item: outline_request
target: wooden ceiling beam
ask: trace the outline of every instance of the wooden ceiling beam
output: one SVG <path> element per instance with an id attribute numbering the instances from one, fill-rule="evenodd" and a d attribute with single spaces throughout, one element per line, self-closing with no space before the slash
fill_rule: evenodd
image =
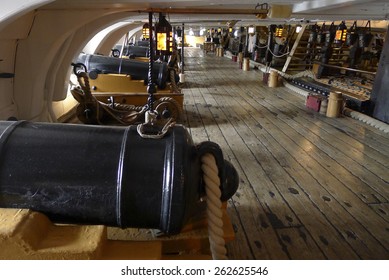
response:
<path id="1" fill-rule="evenodd" d="M 139 12 L 151 12 L 156 13 L 177 14 L 231 14 L 248 15 L 267 14 L 269 10 L 265 9 L 211 9 L 189 8 L 185 9 L 169 8 L 151 8 L 143 11 L 139 10 Z"/>

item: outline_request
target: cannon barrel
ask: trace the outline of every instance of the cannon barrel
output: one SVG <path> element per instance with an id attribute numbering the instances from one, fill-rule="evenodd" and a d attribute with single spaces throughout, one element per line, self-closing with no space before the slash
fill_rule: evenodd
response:
<path id="1" fill-rule="evenodd" d="M 142 41 L 137 41 L 136 44 L 138 46 L 144 47 L 148 47 L 149 45 L 149 41 L 148 40 L 144 40 Z"/>
<path id="2" fill-rule="evenodd" d="M 122 55 L 133 57 L 149 57 L 149 52 L 148 41 L 146 41 L 147 45 L 139 46 L 141 45 L 128 45 L 124 46 Z M 115 45 L 115 47 L 114 49 L 121 51 L 122 49 L 122 45 Z"/>
<path id="3" fill-rule="evenodd" d="M 102 73 L 125 74 L 130 75 L 132 79 L 137 80 L 143 80 L 146 82 L 148 81 L 149 63 L 144 61 L 140 61 L 133 59 L 120 58 L 97 55 L 80 54 L 77 60 L 77 63 L 81 63 L 85 65 L 89 74 L 92 70 L 98 73 Z M 168 72 L 168 66 L 166 62 L 160 63 L 153 63 L 153 80 L 156 85 L 161 89 L 165 88 L 169 73 Z"/>
<path id="4" fill-rule="evenodd" d="M 214 153 L 220 171 L 222 195 L 226 201 L 236 191 L 238 183 L 235 169 L 224 160 L 220 149 L 215 143 L 205 142 L 195 146 L 186 129 L 182 125 L 174 126 L 163 139 L 145 139 L 139 136 L 136 126 L 121 127 L 66 124 L 34 123 L 22 121 L 0 121 L 0 208 L 25 208 L 45 213 L 53 222 L 79 224 L 100 224 L 120 227 L 155 228 L 170 234 L 179 232 L 188 218 L 203 205 L 199 198 L 205 194 L 200 165 L 200 158 L 203 153 Z"/>

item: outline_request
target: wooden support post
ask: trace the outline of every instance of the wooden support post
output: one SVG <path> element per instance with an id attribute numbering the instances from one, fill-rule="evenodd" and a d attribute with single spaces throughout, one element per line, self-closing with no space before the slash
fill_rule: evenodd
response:
<path id="1" fill-rule="evenodd" d="M 185 37 L 185 33 L 184 35 L 185 27 L 183 22 L 182 25 L 182 39 L 181 56 L 181 74 L 184 74 L 184 64 L 185 66 L 184 59 L 185 61 L 184 52 Z"/>

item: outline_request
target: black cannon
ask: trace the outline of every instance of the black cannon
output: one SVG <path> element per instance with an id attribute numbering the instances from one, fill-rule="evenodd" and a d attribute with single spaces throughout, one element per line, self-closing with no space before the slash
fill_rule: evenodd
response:
<path id="1" fill-rule="evenodd" d="M 88 71 L 89 75 L 92 79 L 101 73 L 103 74 L 107 74 L 111 73 L 116 74 L 125 74 L 130 75 L 132 79 L 137 80 L 144 80 L 146 84 L 148 80 L 149 64 L 148 62 L 131 59 L 112 57 L 98 55 L 94 55 L 80 54 L 77 60 L 77 63 L 81 63 L 85 65 Z M 168 67 L 166 62 L 156 63 L 156 61 L 153 65 L 153 80 L 160 89 L 165 89 L 169 74 Z"/>
<path id="2" fill-rule="evenodd" d="M 124 46 L 122 55 L 132 57 L 149 57 L 149 50 L 148 41 L 146 41 L 147 45 L 142 45 L 144 46 L 138 45 L 126 45 Z M 122 45 L 115 45 L 114 50 L 121 52 L 122 48 Z"/>
<path id="3" fill-rule="evenodd" d="M 119 227 L 155 228 L 169 234 L 178 233 L 189 217 L 203 205 L 200 199 L 205 193 L 199 159 L 206 153 L 212 153 L 215 157 L 221 181 L 222 200 L 228 200 L 235 192 L 238 185 L 238 177 L 234 167 L 224 160 L 221 150 L 215 143 L 205 142 L 195 146 L 186 129 L 182 126 L 175 126 L 161 139 L 146 139 L 141 137 L 136 126 L 121 127 L 66 124 L 34 123 L 22 121 L 0 121 L 0 208 L 26 208 L 44 213 L 54 222 L 84 224 L 100 224 Z"/>
<path id="4" fill-rule="evenodd" d="M 149 40 L 143 40 L 141 41 L 137 41 L 136 44 L 137 46 L 148 47 L 149 47 Z"/>

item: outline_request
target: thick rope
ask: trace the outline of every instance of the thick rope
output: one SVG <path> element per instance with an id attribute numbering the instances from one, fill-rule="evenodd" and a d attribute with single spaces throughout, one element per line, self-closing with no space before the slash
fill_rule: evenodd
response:
<path id="1" fill-rule="evenodd" d="M 218 175 L 218 168 L 214 156 L 208 153 L 201 158 L 202 164 L 201 168 L 204 174 L 205 188 L 206 192 L 208 228 L 209 235 L 209 239 L 210 247 L 213 259 L 219 260 L 223 260 L 228 259 L 226 255 L 227 251 L 225 247 L 222 216 L 222 203 L 220 199 L 221 195 L 220 184 L 220 179 Z"/>
<path id="2" fill-rule="evenodd" d="M 361 121 L 382 131 L 386 133 L 389 133 L 389 125 L 385 123 L 366 115 L 356 111 L 346 108 L 342 111 L 345 115 L 357 120 Z"/>
<path id="3" fill-rule="evenodd" d="M 91 91 L 89 79 L 87 72 L 79 72 L 77 75 L 77 79 L 80 87 L 75 87 L 70 91 L 76 99 L 80 104 L 84 104 L 88 103 L 93 105 L 96 110 L 96 122 L 100 125 L 104 125 L 100 118 L 100 111 L 104 112 L 115 120 L 122 125 L 128 125 L 132 124 L 137 121 L 140 116 L 144 114 L 146 108 L 141 106 L 130 105 L 117 103 L 113 104 L 114 105 L 112 108 L 107 104 L 97 100 L 93 95 Z"/>
<path id="4" fill-rule="evenodd" d="M 179 87 L 177 85 L 175 79 L 175 70 L 173 69 L 171 69 L 169 70 L 170 74 L 170 79 L 172 88 L 172 92 L 175 93 L 181 93 L 181 91 Z"/>

